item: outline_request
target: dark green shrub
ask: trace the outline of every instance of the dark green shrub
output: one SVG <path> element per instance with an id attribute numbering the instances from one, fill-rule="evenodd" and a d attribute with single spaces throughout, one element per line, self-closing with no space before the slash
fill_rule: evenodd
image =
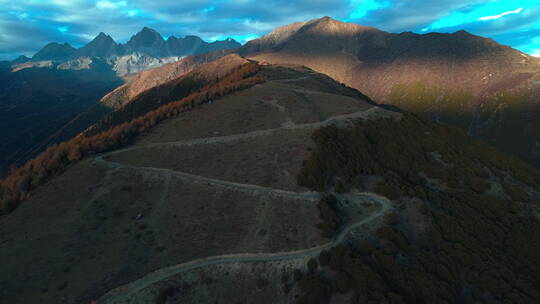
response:
<path id="1" fill-rule="evenodd" d="M 325 266 L 329 265 L 331 256 L 329 252 L 325 250 L 323 250 L 319 255 L 319 262 L 321 266 Z"/>
<path id="2" fill-rule="evenodd" d="M 390 199 L 393 200 L 397 199 L 401 197 L 401 192 L 400 188 L 386 181 L 380 181 L 377 185 L 375 189 L 375 192 L 385 196 Z"/>
<path id="3" fill-rule="evenodd" d="M 303 275 L 300 269 L 295 269 L 293 272 L 293 279 L 295 282 L 299 282 L 302 279 Z"/>
<path id="4" fill-rule="evenodd" d="M 352 286 L 352 282 L 350 277 L 347 273 L 343 271 L 338 271 L 333 281 L 333 286 L 334 290 L 342 294 L 344 294 L 348 292 Z"/>
<path id="5" fill-rule="evenodd" d="M 156 298 L 155 303 L 158 304 L 165 304 L 169 298 L 173 296 L 175 292 L 175 291 L 174 287 L 170 286 L 169 287 L 163 288 L 160 290 Z"/>
<path id="6" fill-rule="evenodd" d="M 389 219 L 370 240 L 351 242 L 351 246 L 340 245 L 331 249 L 329 267 L 341 276 L 332 278 L 333 292 L 341 292 L 353 288 L 358 301 L 383 303 L 485 303 L 489 302 L 514 303 L 540 303 L 540 238 L 534 236 L 540 229 L 540 222 L 519 202 L 530 201 L 527 189 L 540 189 L 540 172 L 516 159 L 505 155 L 478 141 L 470 138 L 461 130 L 426 121 L 405 113 L 401 120 L 382 119 L 360 122 L 354 127 L 340 128 L 333 126 L 322 128 L 312 135 L 316 144 L 300 175 L 312 190 L 324 189 L 335 180 L 343 181 L 345 187 L 353 187 L 359 176 L 374 175 L 384 180 L 375 190 L 390 198 L 400 199 L 405 195 L 418 197 L 424 202 L 419 206 L 396 211 L 399 221 Z M 502 185 L 511 200 L 500 199 L 487 194 L 489 187 L 488 178 L 508 180 Z M 346 277 L 341 275 L 346 272 L 352 283 L 346 285 Z M 423 180 L 422 174 L 434 180 Z M 440 159 L 432 157 L 435 151 Z"/>
<path id="7" fill-rule="evenodd" d="M 341 180 L 336 181 L 335 190 L 338 193 L 344 193 L 348 191 L 348 189 L 345 185 Z"/>
<path id="8" fill-rule="evenodd" d="M 308 269 L 309 272 L 312 273 L 317 269 L 318 265 L 318 264 L 315 258 L 310 258 L 308 261 L 307 265 Z"/>
<path id="9" fill-rule="evenodd" d="M 475 177 L 471 177 L 468 182 L 471 189 L 477 193 L 483 193 L 488 190 L 489 190 L 490 186 L 490 184 L 483 179 L 481 178 Z"/>
<path id="10" fill-rule="evenodd" d="M 300 287 L 302 291 L 302 295 L 298 298 L 297 303 L 300 304 L 326 304 L 330 296 L 330 291 L 327 285 L 319 275 L 311 274 L 304 277 L 299 283 Z"/>
<path id="11" fill-rule="evenodd" d="M 6 199 L 2 199 L 0 202 L 0 215 L 4 214 L 8 214 L 12 212 L 19 204 L 20 202 L 16 200 Z"/>
<path id="12" fill-rule="evenodd" d="M 530 199 L 528 193 L 521 188 L 517 186 L 504 182 L 502 184 L 503 188 L 506 193 L 512 200 L 517 201 L 528 202 Z"/>
<path id="13" fill-rule="evenodd" d="M 320 200 L 317 206 L 318 206 L 320 217 L 324 221 L 317 226 L 322 230 L 323 236 L 330 238 L 334 236 L 336 232 L 339 228 L 341 224 L 341 220 L 338 215 L 337 206 L 337 200 L 335 196 L 331 195 L 327 195 Z"/>

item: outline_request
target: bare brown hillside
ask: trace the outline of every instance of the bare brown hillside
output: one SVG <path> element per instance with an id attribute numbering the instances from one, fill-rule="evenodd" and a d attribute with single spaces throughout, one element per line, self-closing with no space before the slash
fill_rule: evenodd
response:
<path id="1" fill-rule="evenodd" d="M 250 62 L 236 54 L 232 54 L 204 63 L 199 63 L 191 67 L 191 69 L 167 81 L 170 76 L 163 78 L 159 77 L 159 84 L 141 92 L 132 98 L 126 100 L 115 110 L 90 127 L 81 134 L 83 136 L 90 136 L 98 134 L 119 125 L 123 123 L 127 123 L 149 112 L 172 102 L 178 101 L 197 93 L 206 99 L 212 98 L 208 93 L 204 93 L 205 89 L 213 85 L 219 90 L 222 88 L 226 88 L 229 83 L 225 80 L 224 84 L 220 84 L 223 77 L 231 74 L 238 73 L 241 68 Z M 253 69 L 252 74 L 258 70 L 258 65 L 251 63 Z M 153 72 L 159 75 L 163 75 L 160 69 Z"/>
<path id="2" fill-rule="evenodd" d="M 68 303 L 89 303 L 113 288 L 164 266 L 215 255 L 248 252 L 277 252 L 309 248 L 327 242 L 320 234 L 316 225 L 320 221 L 316 201 L 319 195 L 297 186 L 295 178 L 312 144 L 310 137 L 312 131 L 333 117 L 338 121 L 363 116 L 395 115 L 373 105 L 360 94 L 308 69 L 287 67 L 264 67 L 257 75 L 266 81 L 256 86 L 204 104 L 162 123 L 126 149 L 103 155 L 93 155 L 67 168 L 65 172 L 30 193 L 30 198 L 12 213 L 0 218 L 1 260 L 15 261 L 0 269 L 0 297 L 8 302 L 27 303 L 57 303 L 59 298 Z M 190 140 L 195 140 L 195 146 L 189 146 Z M 228 171 L 229 166 L 234 166 L 236 171 Z M 232 143 L 236 150 L 227 149 Z M 23 279 L 28 284 L 18 284 Z M 150 165 L 156 169 L 144 169 Z"/>
<path id="3" fill-rule="evenodd" d="M 160 85 L 188 73 L 198 66 L 218 59 L 233 52 L 233 50 L 222 50 L 205 54 L 195 55 L 184 58 L 177 62 L 164 65 L 160 67 L 144 71 L 131 78 L 127 83 L 117 88 L 102 98 L 100 102 L 109 107 L 116 109 L 124 105 L 141 93 L 149 89 Z"/>

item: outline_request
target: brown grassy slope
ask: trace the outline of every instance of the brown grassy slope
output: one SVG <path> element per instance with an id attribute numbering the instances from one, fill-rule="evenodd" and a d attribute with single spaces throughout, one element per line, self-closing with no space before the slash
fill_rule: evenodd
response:
<path id="1" fill-rule="evenodd" d="M 117 88 L 102 98 L 100 102 L 105 105 L 112 108 L 117 109 L 132 101 L 139 94 L 154 87 L 156 87 L 190 72 L 199 66 L 216 60 L 233 52 L 232 50 L 222 50 L 205 54 L 189 56 L 177 62 L 165 65 L 161 67 L 141 72 L 132 78 L 125 84 Z"/>
<path id="2" fill-rule="evenodd" d="M 32 197 L 13 213 L 0 219 L 0 258 L 5 262 L 0 270 L 0 298 L 7 303 L 58 303 L 58 299 L 65 299 L 70 303 L 87 303 L 101 296 L 109 290 L 138 278 L 153 270 L 203 257 L 229 253 L 262 251 L 266 252 L 308 248 L 324 242 L 315 226 L 318 221 L 318 211 L 314 205 L 301 201 L 250 195 L 240 192 L 190 182 L 173 177 L 168 182 L 166 177 L 127 169 L 106 171 L 89 160 L 84 160 L 33 193 Z"/>
<path id="3" fill-rule="evenodd" d="M 263 136 L 243 138 L 225 143 L 219 142 L 186 147 L 170 145 L 152 146 L 153 143 L 179 141 L 207 137 L 218 137 L 269 129 L 273 129 L 323 121 L 333 116 L 368 110 L 374 106 L 360 96 L 350 96 L 342 95 L 353 91 L 333 82 L 336 87 L 331 86 L 327 77 L 302 68 L 265 67 L 257 74 L 266 79 L 264 83 L 223 98 L 219 102 L 177 119 L 164 122 L 149 134 L 141 137 L 133 147 L 141 149 L 127 151 L 112 155 L 108 158 L 120 163 L 133 165 L 166 168 L 229 181 L 267 186 L 278 189 L 298 190 L 295 179 L 302 161 L 307 155 L 312 129 L 288 129 L 276 130 Z"/>
<path id="4" fill-rule="evenodd" d="M 85 111 L 78 113 L 73 119 L 62 125 L 59 125 L 55 132 L 47 136 L 25 154 L 17 153 L 21 156 L 17 163 L 20 165 L 30 158 L 36 155 L 46 147 L 54 143 L 59 143 L 71 138 L 81 132 L 90 127 L 115 110 L 133 101 L 137 95 L 151 88 L 165 83 L 182 76 L 197 68 L 199 66 L 218 59 L 231 53 L 233 50 L 222 50 L 206 54 L 189 56 L 177 62 L 165 65 L 161 67 L 141 72 L 126 79 L 127 83 L 123 84 L 112 91 L 110 87 L 107 91 L 110 92 L 103 97 L 106 91 L 99 94 L 95 99 L 102 97 L 100 101 L 88 107 Z M 229 71 L 224 68 L 223 73 Z"/>
<path id="5" fill-rule="evenodd" d="M 246 63 L 234 69 L 227 75 L 218 81 L 210 81 L 207 86 L 201 87 L 194 93 L 190 87 L 171 87 L 172 92 L 178 91 L 189 92 L 187 96 L 181 96 L 179 100 L 167 100 L 167 104 L 159 105 L 148 100 L 143 105 L 142 109 L 138 107 L 128 108 L 136 111 L 118 111 L 109 116 L 93 129 L 103 131 L 88 135 L 82 134 L 66 142 L 51 147 L 21 167 L 15 170 L 0 183 L 0 205 L 2 213 L 8 213 L 18 206 L 20 202 L 28 198 L 31 190 L 44 183 L 51 177 L 61 172 L 71 164 L 88 155 L 109 151 L 125 145 L 131 142 L 135 136 L 148 130 L 161 121 L 192 109 L 197 105 L 204 103 L 211 99 L 217 98 L 241 89 L 252 86 L 263 80 L 253 76 L 260 69 L 256 63 Z M 168 97 L 179 97 L 173 94 Z"/>
<path id="6" fill-rule="evenodd" d="M 334 276 L 329 288 L 335 293 L 347 293 L 361 303 L 368 301 L 399 303 L 537 303 L 540 299 L 539 287 L 540 243 L 534 235 L 540 228 L 540 172 L 517 159 L 502 154 L 480 142 L 467 137 L 461 130 L 444 126 L 407 114 L 400 120 L 383 120 L 359 123 L 354 127 L 346 129 L 333 127 L 323 128 L 313 134 L 317 146 L 298 178 L 299 184 L 319 190 L 332 189 L 338 184 L 345 189 L 364 188 L 384 195 L 392 199 L 396 205 L 395 213 L 370 241 L 354 242 L 352 248 L 336 248 L 332 250 L 330 268 L 344 276 Z M 307 278 L 301 285 L 306 293 L 299 303 L 311 303 L 322 300 L 311 297 L 322 281 L 318 274 Z M 375 175 L 382 179 L 373 187 L 369 182 Z"/>
<path id="7" fill-rule="evenodd" d="M 88 157 L 67 167 L 63 174 L 50 178 L 47 183 L 33 190 L 29 199 L 12 213 L 0 218 L 0 261 L 11 261 L 0 268 L 0 297 L 3 301 L 21 303 L 58 303 L 58 299 L 64 299 L 69 303 L 88 303 L 111 289 L 136 279 L 156 269 L 202 257 L 226 253 L 282 251 L 307 248 L 326 242 L 315 225 L 320 221 L 317 205 L 304 201 L 253 194 L 163 174 L 134 169 L 108 169 L 93 161 L 95 157 Z M 281 68 L 263 67 L 255 76 L 283 80 L 265 88 L 265 83 L 214 100 L 213 104 L 205 104 L 172 117 L 148 131 L 135 146 L 149 142 L 159 142 L 159 136 L 164 135 L 163 141 L 193 138 L 193 134 L 177 131 L 191 129 L 199 137 L 212 136 L 216 125 L 232 133 L 245 133 L 257 128 L 257 117 L 261 121 L 278 120 L 278 128 L 289 111 L 268 113 L 260 108 L 245 112 L 260 99 L 264 100 L 277 99 L 287 110 L 293 102 L 309 105 L 301 117 L 324 119 L 331 115 L 372 108 L 364 99 L 340 96 L 340 90 L 351 91 L 338 85 L 335 98 L 322 99 L 313 94 L 291 100 L 276 88 L 282 86 L 299 87 L 294 79 L 305 76 L 311 78 L 298 81 L 316 86 L 318 82 L 327 91 L 326 78 L 301 68 L 291 71 Z M 279 142 L 270 147 L 273 154 L 279 154 L 282 147 Z M 224 161 L 214 165 L 220 170 L 226 170 L 230 164 Z M 306 151 L 309 137 L 303 136 L 299 144 Z M 336 100 L 345 105 L 337 104 L 334 110 L 323 104 L 333 104 Z M 250 150 L 244 149 L 237 152 L 249 158 Z M 245 123 L 246 114 L 252 114 L 252 123 Z M 227 117 L 215 124 L 214 117 Z M 258 173 L 261 168 L 244 168 Z M 198 124 L 190 120 L 191 116 L 198 118 Z"/>
<path id="8" fill-rule="evenodd" d="M 104 131 L 122 123 L 128 122 L 142 115 L 163 105 L 186 97 L 196 92 L 200 92 L 203 88 L 217 83 L 223 77 L 237 71 L 239 67 L 250 62 L 236 54 L 231 54 L 198 66 L 191 71 L 169 81 L 165 81 L 142 92 L 130 99 L 119 108 L 83 132 L 84 136 L 91 136 Z M 154 72 L 160 73 L 159 70 Z"/>
<path id="9" fill-rule="evenodd" d="M 249 42 L 239 50 L 240 54 L 273 63 L 305 65 L 354 87 L 381 102 L 396 84 L 420 81 L 443 88 L 457 88 L 470 90 L 474 93 L 512 88 L 527 80 L 531 75 L 521 74 L 520 78 L 513 73 L 538 72 L 539 60 L 491 40 L 460 31 L 452 34 L 431 33 L 423 35 L 408 33 L 394 34 L 355 24 L 341 22 L 327 17 L 313 20 L 301 26 L 287 29 L 288 34 L 277 43 L 269 43 L 275 32 Z M 279 27 L 276 32 L 285 31 Z M 501 82 L 506 80 L 506 86 Z"/>
<path id="10" fill-rule="evenodd" d="M 258 61 L 279 64 L 299 64 L 304 65 L 357 89 L 381 103 L 399 103 L 400 107 L 434 120 L 453 124 L 468 130 L 471 135 L 488 141 L 504 151 L 512 153 L 536 164 L 540 164 L 540 151 L 537 118 L 540 112 L 540 60 L 493 41 L 461 31 L 451 34 L 432 33 L 421 35 L 410 33 L 393 34 L 353 24 L 345 23 L 328 18 L 321 18 L 302 24 L 277 29 L 268 35 L 249 42 L 239 50 L 240 54 Z M 509 104 L 494 97 L 503 92 L 519 96 L 525 100 L 520 104 Z M 414 85 L 419 82 L 434 92 L 429 96 L 414 94 Z M 276 34 L 284 39 L 275 39 Z"/>

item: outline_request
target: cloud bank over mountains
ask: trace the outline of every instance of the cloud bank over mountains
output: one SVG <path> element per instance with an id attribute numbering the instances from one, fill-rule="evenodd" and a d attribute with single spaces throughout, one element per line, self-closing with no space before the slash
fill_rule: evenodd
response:
<path id="1" fill-rule="evenodd" d="M 87 43 L 100 32 L 105 32 L 120 42 L 125 42 L 135 32 L 146 26 L 156 29 L 165 37 L 172 36 L 197 35 L 208 41 L 221 40 L 230 37 L 242 43 L 266 34 L 277 26 L 297 21 L 303 21 L 327 15 L 340 20 L 376 27 L 391 32 L 413 31 L 418 33 L 437 32 L 452 32 L 463 29 L 475 34 L 493 38 L 501 43 L 509 45 L 530 54 L 540 53 L 540 3 L 536 0 L 501 0 L 497 1 L 455 0 L 422 1 L 418 0 L 301 0 L 297 1 L 267 0 L 263 5 L 253 0 L 187 0 L 183 1 L 171 0 L 153 1 L 131 0 L 101 0 L 97 1 L 81 0 L 0 0 L 0 59 L 12 59 L 21 54 L 31 56 L 44 45 L 50 42 L 69 43 L 75 46 L 81 46 Z"/>

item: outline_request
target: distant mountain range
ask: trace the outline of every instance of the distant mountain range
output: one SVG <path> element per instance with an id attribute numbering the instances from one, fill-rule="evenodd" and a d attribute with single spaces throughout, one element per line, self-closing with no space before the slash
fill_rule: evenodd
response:
<path id="1" fill-rule="evenodd" d="M 389 103 L 432 119 L 462 127 L 471 135 L 494 144 L 501 150 L 515 154 L 540 166 L 540 60 L 507 46 L 499 44 L 491 39 L 473 35 L 463 30 L 451 34 L 431 33 L 421 35 L 409 32 L 395 34 L 355 24 L 341 22 L 328 17 L 301 22 L 280 27 L 260 39 L 252 40 L 238 50 L 241 55 L 264 63 L 304 65 L 361 91 L 380 103 Z"/>
<path id="2" fill-rule="evenodd" d="M 242 45 L 230 38 L 222 41 L 217 41 L 209 43 L 196 36 L 187 36 L 183 38 L 170 37 L 166 40 L 156 31 L 145 26 L 140 32 L 135 35 L 125 44 L 119 44 L 110 36 L 102 32 L 86 45 L 77 49 L 67 43 L 62 44 L 54 42 L 48 44 L 31 57 L 21 56 L 8 64 L 15 70 L 33 67 L 46 67 L 60 69 L 89 69 L 93 61 L 97 58 L 102 59 L 119 75 L 133 74 L 150 68 L 154 68 L 166 63 L 174 62 L 185 56 L 201 54 L 224 49 L 237 48 Z"/>
<path id="3" fill-rule="evenodd" d="M 156 31 L 145 27 L 125 44 L 118 44 L 108 35 L 101 33 L 85 46 L 77 49 L 68 44 L 50 43 L 37 52 L 32 58 L 22 56 L 10 62 L 6 61 L 0 62 L 0 150 L 0 178 L 10 165 L 22 163 L 49 145 L 72 137 L 92 124 L 114 109 L 114 105 L 97 103 L 101 98 L 122 84 L 126 76 L 169 63 L 175 62 L 187 56 L 217 51 L 215 55 L 194 59 L 194 64 L 207 61 L 221 54 L 221 50 L 240 47 L 239 43 L 231 39 L 209 43 L 196 36 L 187 36 L 183 38 L 170 37 L 166 40 Z M 191 68 L 187 65 L 180 72 Z"/>
<path id="4" fill-rule="evenodd" d="M 460 31 L 450 34 L 432 33 L 421 35 L 408 32 L 396 34 L 325 17 L 305 22 L 298 22 L 278 28 L 264 37 L 251 41 L 236 50 L 241 56 L 264 63 L 304 65 L 363 92 L 377 102 L 392 104 L 431 119 L 461 127 L 471 135 L 489 142 L 506 152 L 512 153 L 539 166 L 540 160 L 540 60 L 486 38 Z M 11 62 L 1 62 L 2 71 L 17 71 L 5 74 L 6 79 L 26 70 L 25 78 L 35 74 L 28 71 L 38 70 L 32 90 L 14 91 L 5 86 L 1 108 L 9 117 L 15 117 L 17 101 L 47 98 L 47 100 L 76 100 L 83 81 L 79 80 L 74 84 L 78 71 L 98 71 L 96 75 L 108 71 L 99 94 L 83 94 L 92 98 L 79 108 L 73 108 L 71 119 L 60 122 L 61 130 L 50 134 L 45 141 L 42 133 L 19 134 L 19 130 L 8 130 L 13 138 L 33 142 L 39 138 L 40 144 L 20 155 L 25 148 L 18 145 L 16 156 L 6 157 L 13 144 L 5 141 L 1 157 L 4 167 L 15 159 L 23 161 L 50 143 L 73 136 L 112 111 L 129 103 L 145 92 L 183 75 L 199 65 L 217 59 L 235 50 L 240 44 L 230 39 L 209 44 L 194 36 L 179 38 L 171 37 L 166 40 L 154 30 L 145 28 L 124 44 L 119 44 L 102 32 L 86 46 L 76 49 L 67 44 L 49 44 L 31 58 L 22 56 Z M 67 80 L 41 87 L 38 79 L 50 77 L 46 73 L 64 73 L 73 72 Z M 48 94 L 59 84 L 70 89 L 69 95 Z M 129 79 L 125 85 L 117 87 L 122 82 L 119 77 L 154 68 Z M 194 57 L 180 59 L 187 54 L 199 54 Z M 52 121 L 56 121 L 59 115 L 53 113 Z M 33 125 L 23 120 L 18 121 L 27 126 Z M 223 49 L 209 54 L 205 53 L 216 49 Z M 29 107 L 22 112 L 33 113 Z M 23 98 L 28 92 L 32 92 L 32 96 Z M 3 86 L 14 82 L 4 81 Z M 48 104 L 39 101 L 40 106 Z"/>

